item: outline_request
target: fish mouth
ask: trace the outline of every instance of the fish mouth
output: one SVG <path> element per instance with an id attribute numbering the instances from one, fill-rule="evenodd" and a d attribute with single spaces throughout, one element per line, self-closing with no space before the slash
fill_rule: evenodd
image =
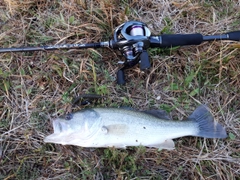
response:
<path id="1" fill-rule="evenodd" d="M 63 139 L 62 134 L 63 136 L 62 132 L 67 131 L 69 126 L 68 127 L 67 123 L 62 121 L 58 119 L 56 119 L 52 121 L 53 127 L 53 131 L 54 131 L 53 133 L 49 135 L 44 138 L 44 142 L 57 143 L 62 143 L 62 137 Z"/>
<path id="2" fill-rule="evenodd" d="M 58 120 L 53 120 L 53 124 L 52 122 L 53 126 L 54 133 L 60 133 L 62 128 L 61 125 Z"/>
<path id="3" fill-rule="evenodd" d="M 54 134 L 56 134 L 60 133 L 64 131 L 67 131 L 68 130 L 68 126 L 67 123 L 64 122 L 57 119 L 55 120 L 53 120 L 53 126 Z"/>
<path id="4" fill-rule="evenodd" d="M 51 134 L 49 135 L 44 138 L 44 142 L 47 143 L 54 143 L 56 140 L 56 134 Z"/>

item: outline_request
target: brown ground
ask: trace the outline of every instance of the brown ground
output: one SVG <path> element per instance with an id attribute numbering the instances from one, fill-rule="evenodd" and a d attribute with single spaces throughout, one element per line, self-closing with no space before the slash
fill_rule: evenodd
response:
<path id="1" fill-rule="evenodd" d="M 122 179 L 217 179 L 222 180 L 239 179 L 240 175 L 240 72 L 240 44 L 227 41 L 206 42 L 201 45 L 164 50 L 158 49 L 149 49 L 152 65 L 151 69 L 143 74 L 137 66 L 126 73 L 128 81 L 124 87 L 116 85 L 116 72 L 119 67 L 117 63 L 121 58 L 118 52 L 108 49 L 69 50 L 48 52 L 0 53 L 0 179 Z M 198 32 L 205 35 L 222 33 L 236 30 L 240 30 L 240 5 L 238 0 L 220 0 L 216 1 L 198 0 L 181 1 L 161 0 L 120 1 L 100 0 L 3 0 L 0 4 L 0 47 L 12 47 L 105 41 L 111 38 L 115 27 L 129 20 L 140 20 L 147 23 L 152 33 L 157 35 L 163 33 L 193 33 Z M 161 108 L 167 110 L 174 119 L 185 119 L 200 103 L 208 104 L 216 120 L 225 126 L 229 136 L 226 140 L 214 140 L 191 137 L 187 137 L 176 139 L 176 150 L 170 151 L 139 147 L 126 149 L 128 150 L 83 148 L 74 146 L 66 146 L 43 143 L 43 138 L 52 132 L 51 119 L 70 111 L 74 111 L 83 107 L 71 108 L 71 100 L 78 95 L 92 93 L 108 96 L 104 100 L 90 106 L 112 107 L 125 106 L 141 109 Z"/>

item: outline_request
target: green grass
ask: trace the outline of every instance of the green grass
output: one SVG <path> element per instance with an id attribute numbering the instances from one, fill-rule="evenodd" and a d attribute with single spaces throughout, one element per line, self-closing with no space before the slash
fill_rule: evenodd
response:
<path id="1" fill-rule="evenodd" d="M 0 179 L 122 179 L 236 179 L 240 176 L 239 171 L 239 157 L 240 87 L 239 42 L 233 47 L 229 42 L 221 41 L 203 43 L 198 46 L 179 47 L 166 49 L 148 49 L 151 59 L 152 67 L 144 73 L 140 72 L 138 66 L 126 71 L 127 83 L 124 87 L 116 84 L 116 73 L 119 68 L 117 63 L 122 57 L 119 52 L 107 49 L 68 50 L 48 52 L 0 53 Z M 0 47 L 14 47 L 71 43 L 81 43 L 106 41 L 110 39 L 115 27 L 129 20 L 140 20 L 147 24 L 153 34 L 188 33 L 217 34 L 235 30 L 240 30 L 238 5 L 233 1 L 226 0 L 216 1 L 196 0 L 184 2 L 180 1 L 167 2 L 151 1 L 125 1 L 95 0 L 91 1 L 77 0 L 71 2 L 66 0 L 42 1 L 31 0 L 23 1 L 4 0 L 0 5 Z M 43 143 L 43 138 L 53 132 L 51 120 L 61 115 L 84 108 L 80 106 L 72 107 L 72 100 L 80 94 L 93 94 L 106 96 L 86 107 L 128 107 L 141 110 L 161 108 L 167 111 L 173 119 L 179 120 L 187 118 L 199 103 L 208 104 L 216 120 L 226 127 L 229 137 L 224 140 L 213 140 L 194 137 L 184 137 L 175 139 L 176 149 L 171 151 L 161 150 L 142 147 L 130 147 L 126 149 L 102 148 L 86 148 Z"/>

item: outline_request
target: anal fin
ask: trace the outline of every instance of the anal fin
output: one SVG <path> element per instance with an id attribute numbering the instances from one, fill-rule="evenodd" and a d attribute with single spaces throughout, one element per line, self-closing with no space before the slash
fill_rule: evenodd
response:
<path id="1" fill-rule="evenodd" d="M 160 151 L 162 149 L 173 150 L 175 147 L 174 141 L 172 139 L 168 139 L 163 142 L 158 144 L 154 144 L 148 145 L 146 146 L 151 147 L 158 148 Z"/>
<path id="2" fill-rule="evenodd" d="M 113 147 L 119 149 L 126 149 L 126 145 L 124 144 L 116 143 L 112 143 L 114 144 L 108 144 L 105 146 L 109 147 Z"/>

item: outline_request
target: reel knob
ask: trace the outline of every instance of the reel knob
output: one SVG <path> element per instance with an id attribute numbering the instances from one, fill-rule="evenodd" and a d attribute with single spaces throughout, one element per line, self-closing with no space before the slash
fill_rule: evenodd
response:
<path id="1" fill-rule="evenodd" d="M 148 52 L 145 50 L 144 49 L 140 56 L 140 69 L 143 70 L 147 69 L 151 67 L 151 64 L 149 58 Z"/>
<path id="2" fill-rule="evenodd" d="M 117 76 L 117 84 L 122 85 L 124 85 L 126 83 L 125 79 L 125 75 L 123 70 L 121 68 L 119 71 L 118 69 Z"/>

